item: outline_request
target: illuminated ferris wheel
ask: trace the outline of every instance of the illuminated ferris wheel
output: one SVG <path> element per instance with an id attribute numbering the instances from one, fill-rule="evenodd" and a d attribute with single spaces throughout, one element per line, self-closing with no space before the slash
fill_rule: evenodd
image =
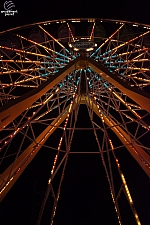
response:
<path id="1" fill-rule="evenodd" d="M 69 155 L 72 154 L 71 145 L 76 127 L 80 105 L 85 105 L 87 109 L 97 144 L 97 152 L 100 156 L 110 188 L 111 195 L 118 218 L 118 224 L 123 224 L 119 204 L 119 200 L 121 193 L 125 195 L 131 208 L 136 224 L 141 224 L 117 156 L 116 151 L 125 147 L 150 178 L 150 142 L 146 141 L 150 136 L 150 26 L 137 23 L 102 19 L 72 19 L 66 20 L 49 21 L 16 28 L 0 33 L 0 98 L 1 102 L 0 115 L 0 123 L 1 135 L 0 146 L 1 156 L 0 160 L 2 173 L 0 178 L 1 192 L 1 199 L 3 199 L 25 169 L 43 146 L 53 152 L 53 162 L 47 187 L 37 221 L 37 225 L 41 223 L 43 213 L 49 195 L 53 196 L 53 206 L 50 218 L 50 224 L 53 224 L 62 183 Z M 121 184 L 118 188 L 114 181 L 115 175 L 111 166 L 115 163 Z M 58 186 L 55 191 L 53 181 L 59 170 L 61 174 Z M 48 142 L 52 136 L 56 141 Z"/>

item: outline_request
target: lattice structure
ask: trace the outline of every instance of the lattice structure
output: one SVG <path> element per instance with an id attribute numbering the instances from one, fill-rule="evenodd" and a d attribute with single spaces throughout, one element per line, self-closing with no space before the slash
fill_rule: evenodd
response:
<path id="1" fill-rule="evenodd" d="M 133 203 L 126 181 L 120 166 L 119 160 L 116 155 L 117 149 L 126 148 L 150 178 L 150 142 L 146 141 L 150 136 L 150 58 L 150 26 L 121 21 L 94 19 L 76 19 L 68 20 L 50 21 L 14 29 L 1 33 L 0 44 L 0 76 L 1 80 L 0 87 L 1 98 L 0 119 L 1 138 L 0 145 L 2 155 L 1 162 L 2 174 L 0 178 L 2 200 L 28 165 L 43 146 L 52 150 L 55 154 L 47 189 L 41 207 L 37 223 L 40 224 L 43 213 L 49 194 L 53 196 L 54 203 L 49 224 L 53 224 L 62 183 L 68 158 L 71 153 L 71 145 L 76 125 L 80 105 L 84 104 L 87 108 L 98 147 L 97 152 L 100 156 L 106 173 L 119 224 L 123 224 L 118 200 L 122 192 L 126 195 L 137 225 L 141 224 Z M 114 181 L 115 175 L 112 171 L 112 161 L 114 161 L 120 178 L 121 186 L 117 187 Z M 49 137 L 58 129 L 60 134 L 56 136 L 57 146 L 47 145 Z M 61 169 L 61 177 L 56 191 L 53 187 L 53 179 Z M 114 143 L 114 134 L 118 142 Z"/>

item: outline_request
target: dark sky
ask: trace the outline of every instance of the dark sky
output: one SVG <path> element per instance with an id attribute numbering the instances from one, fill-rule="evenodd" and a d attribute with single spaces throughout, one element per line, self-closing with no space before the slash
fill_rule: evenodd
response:
<path id="1" fill-rule="evenodd" d="M 68 185 L 65 185 L 61 195 L 56 218 L 54 225 L 96 225 L 100 224 L 105 225 L 113 225 L 118 224 L 110 194 L 108 185 L 104 178 L 105 174 L 99 160 L 101 159 L 96 156 L 80 156 L 80 158 L 71 156 L 68 165 L 64 181 Z M 31 0 L 22 1 L 14 0 L 18 13 L 13 17 L 6 17 L 0 13 L 0 31 L 19 26 L 36 22 L 56 19 L 81 17 L 108 18 L 132 21 L 150 24 L 150 8 L 149 1 L 135 0 L 120 1 L 116 0 L 112 1 L 98 0 L 85 1 L 81 0 L 74 1 L 58 0 L 54 1 L 48 0 L 43 0 L 39 1 Z M 2 206 L 1 225 L 15 224 L 16 225 L 34 225 L 38 210 L 48 177 L 44 175 L 46 170 L 50 172 L 50 155 L 45 158 L 46 149 L 43 150 L 26 170 L 22 176 L 17 182 L 3 202 Z M 127 163 L 131 165 L 132 171 L 126 169 L 126 178 L 130 188 L 138 212 L 142 219 L 141 220 L 143 225 L 148 225 L 150 220 L 150 213 L 149 209 L 150 195 L 149 193 L 150 185 L 149 179 L 134 161 L 128 153 L 124 152 L 124 158 L 121 159 L 123 163 L 123 168 L 127 167 Z M 86 148 L 96 148 L 96 144 L 93 146 L 93 140 L 89 134 L 85 133 L 82 139 L 86 140 Z M 80 139 L 80 134 L 77 134 L 73 147 L 82 150 L 85 146 Z M 125 225 L 134 225 L 134 223 L 129 223 L 130 212 L 126 211 L 123 215 L 125 219 Z M 47 205 L 45 217 L 41 225 L 48 225 L 49 217 L 49 209 Z M 0 1 L 0 10 L 3 10 L 3 5 L 4 1 Z M 122 202 L 122 207 L 127 203 Z"/>
<path id="2" fill-rule="evenodd" d="M 32 0 L 28 0 L 24 1 L 14 0 L 15 5 L 18 12 L 14 17 L 5 17 L 4 14 L 0 14 L 0 20 L 1 18 L 0 25 L 0 30 L 2 30 L 26 24 L 54 19 L 58 19 L 80 17 L 84 17 L 88 18 L 90 17 L 115 19 L 126 20 L 136 22 L 146 23 L 150 23 L 149 8 L 149 3 L 147 0 L 141 1 L 143 0 L 137 0 L 139 1 L 134 0 L 130 1 L 130 0 L 125 1 L 125 0 L 121 1 L 117 0 L 112 1 L 112 0 L 99 1 L 95 0 L 89 1 L 80 0 L 74 1 L 76 0 L 69 1 L 63 0 L 49 0 L 51 1 L 45 0 L 40 1 Z M 0 1 L 0 7 L 3 11 L 3 5 L 4 1 Z"/>

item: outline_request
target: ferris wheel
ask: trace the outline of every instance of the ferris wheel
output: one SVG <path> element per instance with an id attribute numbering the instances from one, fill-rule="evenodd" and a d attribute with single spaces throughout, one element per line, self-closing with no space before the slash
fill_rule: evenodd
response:
<path id="1" fill-rule="evenodd" d="M 0 115 L 0 125 L 1 135 L 0 146 L 1 156 L 0 160 L 2 173 L 0 177 L 1 195 L 2 200 L 40 150 L 44 147 L 52 151 L 53 162 L 46 190 L 36 224 L 40 224 L 49 195 L 53 196 L 53 205 L 49 224 L 55 224 L 54 216 L 55 216 L 62 183 L 66 167 L 71 152 L 71 145 L 76 127 L 80 105 L 86 106 L 92 126 L 90 128 L 94 133 L 97 144 L 97 153 L 91 149 L 90 154 L 99 154 L 106 174 L 112 199 L 118 218 L 118 224 L 123 224 L 119 203 L 121 192 L 125 195 L 131 208 L 136 224 L 141 224 L 128 187 L 116 151 L 126 148 L 146 174 L 150 178 L 150 144 L 149 140 L 150 134 L 150 26 L 131 22 L 92 18 L 90 19 L 75 19 L 48 21 L 11 29 L 0 33 L 0 98 L 1 102 Z M 112 164 L 116 166 L 120 182 L 120 186 L 116 188 Z M 58 186 L 54 190 L 53 181 L 59 171 L 61 174 Z M 89 130 L 85 126 L 82 130 Z M 88 154 L 84 150 L 81 154 Z"/>

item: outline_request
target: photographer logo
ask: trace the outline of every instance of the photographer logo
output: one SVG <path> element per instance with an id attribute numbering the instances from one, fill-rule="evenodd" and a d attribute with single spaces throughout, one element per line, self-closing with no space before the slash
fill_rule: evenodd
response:
<path id="1" fill-rule="evenodd" d="M 18 13 L 18 11 L 13 9 L 15 9 L 15 4 L 11 1 L 5 1 L 4 4 L 4 10 L 0 12 L 2 13 L 5 13 L 5 16 L 14 16 L 15 13 Z"/>

